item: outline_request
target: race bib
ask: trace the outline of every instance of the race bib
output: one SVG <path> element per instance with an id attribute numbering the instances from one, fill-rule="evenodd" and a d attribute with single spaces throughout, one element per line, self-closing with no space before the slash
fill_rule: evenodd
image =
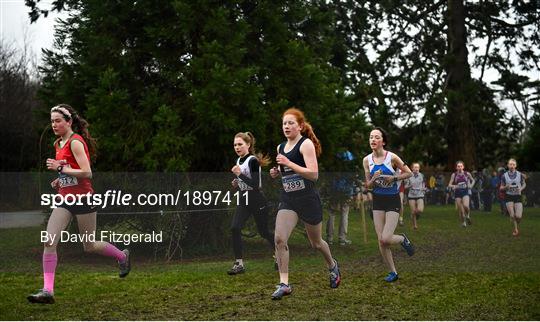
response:
<path id="1" fill-rule="evenodd" d="M 252 190 L 253 190 L 253 188 L 240 179 L 238 181 L 238 186 L 241 191 Z"/>
<path id="2" fill-rule="evenodd" d="M 421 189 L 417 189 L 411 188 L 409 191 L 409 196 L 412 197 L 422 197 L 423 195 L 423 190 Z"/>
<path id="3" fill-rule="evenodd" d="M 62 188 L 78 185 L 78 181 L 76 177 L 70 176 L 66 174 L 62 173 L 60 174 L 59 175 L 59 186 Z"/>
<path id="4" fill-rule="evenodd" d="M 515 185 L 513 185 L 508 188 L 508 193 L 511 194 L 516 195 L 520 194 L 520 190 L 519 186 Z"/>
<path id="5" fill-rule="evenodd" d="M 374 184 L 376 187 L 385 188 L 391 188 L 394 184 L 394 182 L 393 181 L 387 182 L 386 183 L 385 178 L 389 177 L 393 177 L 394 176 L 385 175 L 381 175 L 375 179 Z"/>
<path id="6" fill-rule="evenodd" d="M 466 189 L 467 187 L 467 183 L 463 182 L 459 182 L 457 185 L 457 188 L 462 189 Z"/>
<path id="7" fill-rule="evenodd" d="M 305 189 L 305 183 L 304 178 L 299 175 L 295 174 L 296 175 L 291 175 L 282 177 L 282 182 L 285 192 L 290 192 L 297 191 Z"/>

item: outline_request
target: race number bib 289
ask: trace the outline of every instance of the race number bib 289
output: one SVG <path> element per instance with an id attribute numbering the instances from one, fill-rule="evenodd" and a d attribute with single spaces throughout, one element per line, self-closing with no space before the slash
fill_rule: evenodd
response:
<path id="1" fill-rule="evenodd" d="M 78 181 L 76 177 L 70 176 L 62 173 L 60 174 L 59 175 L 59 185 L 61 188 L 78 185 Z"/>
<path id="2" fill-rule="evenodd" d="M 304 178 L 299 175 L 296 174 L 282 177 L 282 182 L 285 192 L 290 192 L 297 191 L 305 189 L 305 183 Z"/>

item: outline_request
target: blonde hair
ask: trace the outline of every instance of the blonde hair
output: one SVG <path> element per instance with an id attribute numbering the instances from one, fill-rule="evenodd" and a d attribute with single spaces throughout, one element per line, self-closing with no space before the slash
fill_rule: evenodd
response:
<path id="1" fill-rule="evenodd" d="M 250 132 L 246 132 L 240 132 L 235 135 L 235 138 L 240 138 L 250 146 L 248 151 L 256 157 L 260 165 L 264 167 L 268 165 L 272 162 L 271 161 L 270 157 L 261 153 L 256 153 L 255 148 L 255 139 L 254 135 Z"/>

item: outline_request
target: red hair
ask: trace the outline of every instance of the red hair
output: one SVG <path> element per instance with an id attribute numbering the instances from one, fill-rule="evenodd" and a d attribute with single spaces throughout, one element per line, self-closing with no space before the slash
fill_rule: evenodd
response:
<path id="1" fill-rule="evenodd" d="M 321 144 L 319 140 L 316 136 L 311 125 L 307 121 L 303 112 L 297 108 L 291 107 L 284 112 L 282 118 L 286 115 L 293 115 L 300 126 L 302 127 L 301 134 L 305 136 L 311 140 L 314 144 L 317 157 L 322 154 L 322 148 Z"/>

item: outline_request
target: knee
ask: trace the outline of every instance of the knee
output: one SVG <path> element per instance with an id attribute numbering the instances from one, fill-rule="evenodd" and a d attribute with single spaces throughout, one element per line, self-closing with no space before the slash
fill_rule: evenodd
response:
<path id="1" fill-rule="evenodd" d="M 283 236 L 279 235 L 275 235 L 274 240 L 275 246 L 277 251 L 278 250 L 283 250 L 287 248 L 287 241 Z"/>
<path id="2" fill-rule="evenodd" d="M 379 245 L 383 247 L 389 246 L 391 243 L 391 237 L 385 236 L 381 236 L 379 239 Z"/>

